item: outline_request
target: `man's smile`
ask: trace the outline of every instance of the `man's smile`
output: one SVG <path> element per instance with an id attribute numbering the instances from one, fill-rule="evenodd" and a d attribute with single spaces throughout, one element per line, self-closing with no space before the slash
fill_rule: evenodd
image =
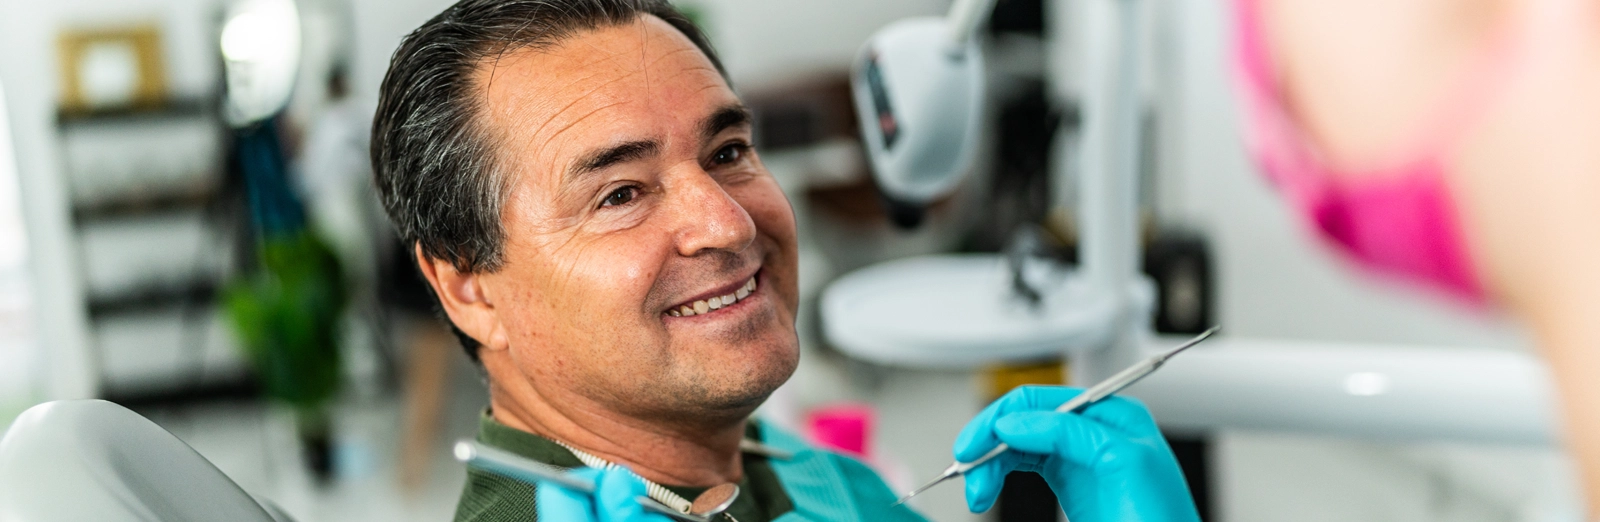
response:
<path id="1" fill-rule="evenodd" d="M 759 280 L 760 272 L 757 273 L 739 282 L 729 284 L 703 293 L 682 303 L 673 306 L 663 313 L 666 317 L 685 318 L 730 311 L 748 299 L 756 295 L 760 287 Z"/>

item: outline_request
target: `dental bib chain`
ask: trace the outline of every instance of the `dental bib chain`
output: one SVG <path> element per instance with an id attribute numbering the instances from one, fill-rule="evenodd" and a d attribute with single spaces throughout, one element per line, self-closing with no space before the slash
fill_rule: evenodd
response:
<path id="1" fill-rule="evenodd" d="M 681 513 L 690 514 L 692 502 L 675 493 L 663 486 L 623 468 L 646 485 L 646 492 L 649 497 Z M 607 470 L 621 468 L 616 464 L 578 449 L 563 442 L 557 441 L 555 442 L 571 452 L 587 467 Z M 731 513 L 724 512 L 720 514 L 729 522 L 739 522 Z"/>

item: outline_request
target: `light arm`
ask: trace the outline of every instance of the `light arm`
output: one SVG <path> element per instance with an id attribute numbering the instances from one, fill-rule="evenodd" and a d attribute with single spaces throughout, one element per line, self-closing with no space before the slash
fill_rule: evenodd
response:
<path id="1" fill-rule="evenodd" d="M 995 0 L 955 0 L 946 18 L 948 26 L 950 41 L 949 51 L 954 55 L 964 54 L 968 42 L 976 33 L 980 26 L 986 21 L 993 10 Z"/>

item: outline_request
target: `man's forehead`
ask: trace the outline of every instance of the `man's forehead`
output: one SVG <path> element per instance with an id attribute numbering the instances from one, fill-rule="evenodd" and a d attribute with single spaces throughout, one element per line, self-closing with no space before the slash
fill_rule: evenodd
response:
<path id="1" fill-rule="evenodd" d="M 548 157 L 549 148 L 567 142 L 583 143 L 617 138 L 606 134 L 661 131 L 652 127 L 679 125 L 698 120 L 721 105 L 736 100 L 718 71 L 688 38 L 658 18 L 646 14 L 634 23 L 581 32 L 547 48 L 514 50 L 492 58 L 478 70 L 476 82 L 481 88 L 485 121 L 509 148 Z"/>

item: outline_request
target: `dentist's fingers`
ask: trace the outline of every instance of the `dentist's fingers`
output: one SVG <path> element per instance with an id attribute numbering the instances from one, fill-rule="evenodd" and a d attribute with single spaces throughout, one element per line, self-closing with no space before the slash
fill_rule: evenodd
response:
<path id="1" fill-rule="evenodd" d="M 661 514 L 647 511 L 640 504 L 638 498 L 647 494 L 645 484 L 629 470 L 619 468 L 602 471 L 596 493 L 597 514 L 599 522 L 670 522 L 669 518 Z"/>
<path id="2" fill-rule="evenodd" d="M 999 444 L 999 440 L 993 435 L 993 424 L 996 419 L 1007 414 L 1023 411 L 1052 410 L 1083 391 L 1077 388 L 1054 386 L 1023 386 L 1012 391 L 992 403 L 971 420 L 962 430 L 953 447 L 954 456 L 957 461 L 969 462 L 982 456 Z"/>
<path id="3" fill-rule="evenodd" d="M 1137 399 L 1120 396 L 1110 396 L 1082 410 L 1081 414 L 1125 435 L 1136 436 L 1159 432 L 1159 428 L 1149 410 Z"/>
<path id="4" fill-rule="evenodd" d="M 1078 466 L 1101 471 L 1112 470 L 1127 464 L 1128 459 L 1141 457 L 1145 450 L 1121 434 L 1108 428 L 1097 421 L 1077 414 L 1036 411 L 1013 413 L 996 420 L 994 432 L 999 439 L 1009 445 L 1013 451 L 1059 458 Z"/>
<path id="5" fill-rule="evenodd" d="M 535 506 L 540 519 L 551 520 L 564 520 L 587 521 L 596 520 L 593 499 L 590 494 L 572 490 L 551 482 L 541 482 L 535 486 Z M 571 472 L 574 477 L 586 480 L 592 480 L 599 476 L 599 470 L 585 469 Z"/>
<path id="6" fill-rule="evenodd" d="M 619 468 L 605 470 L 582 468 L 569 472 L 575 478 L 596 483 L 594 494 L 571 490 L 554 483 L 539 483 L 535 489 L 535 504 L 539 519 L 579 522 L 671 522 L 670 518 L 660 514 L 644 511 L 637 498 L 646 495 L 646 489 L 640 479 L 627 470 Z"/>
<path id="7" fill-rule="evenodd" d="M 1004 484 L 1005 478 L 1010 472 L 1019 468 L 1019 463 L 1017 457 L 1008 453 L 1000 456 L 985 464 L 968 471 L 964 476 L 965 486 L 965 495 L 970 511 L 974 513 L 981 513 L 990 509 L 995 503 Z"/>

